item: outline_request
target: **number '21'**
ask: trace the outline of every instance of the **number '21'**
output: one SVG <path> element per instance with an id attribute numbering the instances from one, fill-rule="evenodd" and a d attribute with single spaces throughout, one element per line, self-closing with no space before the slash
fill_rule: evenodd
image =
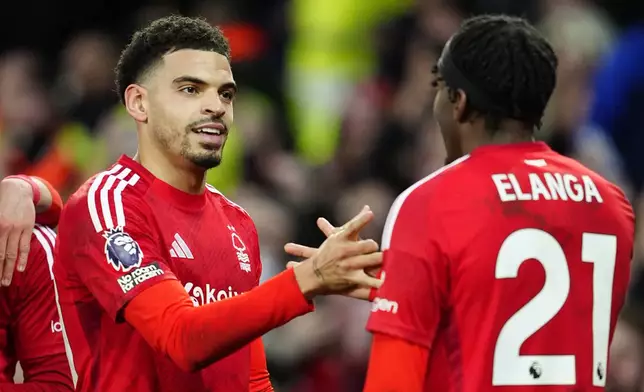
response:
<path id="1" fill-rule="evenodd" d="M 547 232 L 536 229 L 521 229 L 513 233 L 503 242 L 497 258 L 495 275 L 497 279 L 516 278 L 521 264 L 526 260 L 535 259 L 543 266 L 545 273 L 545 283 L 541 291 L 507 321 L 501 330 L 495 346 L 493 370 L 493 386 L 543 385 L 576 385 L 576 367 L 574 355 L 520 355 L 520 348 L 526 340 L 549 322 L 562 308 L 569 294 L 570 288 L 570 276 L 567 259 L 559 242 Z M 594 263 L 593 278 L 593 313 L 592 317 L 593 385 L 603 387 L 606 381 L 605 375 L 608 352 L 613 281 L 616 260 L 617 240 L 615 236 L 602 234 L 584 233 L 582 239 L 582 262 Z"/>

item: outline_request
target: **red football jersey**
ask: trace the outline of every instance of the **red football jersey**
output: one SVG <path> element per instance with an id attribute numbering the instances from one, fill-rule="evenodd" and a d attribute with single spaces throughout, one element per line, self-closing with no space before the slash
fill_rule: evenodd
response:
<path id="1" fill-rule="evenodd" d="M 258 285 L 261 272 L 258 240 L 255 226 L 247 213 L 209 186 L 204 194 L 193 195 L 182 192 L 156 178 L 138 163 L 127 157 L 122 157 L 113 167 L 91 179 L 72 196 L 64 208 L 60 222 L 54 273 L 59 290 L 63 322 L 71 347 L 75 370 L 78 374 L 77 391 L 123 392 L 204 391 L 248 392 L 250 353 L 248 346 L 198 372 L 184 373 L 167 357 L 154 351 L 132 327 L 123 321 L 122 310 L 129 301 L 148 287 L 166 279 L 179 279 L 197 306 L 228 298 L 249 290 Z M 229 328 L 235 328 L 233 319 Z"/>
<path id="2" fill-rule="evenodd" d="M 399 196 L 390 211 L 383 236 L 385 281 L 374 302 L 368 330 L 402 338 L 431 349 L 425 383 L 427 391 L 485 392 L 490 391 L 602 391 L 605 384 L 608 352 L 618 314 L 624 302 L 629 278 L 634 232 L 634 216 L 630 204 L 618 188 L 575 161 L 555 153 L 542 142 L 482 147 L 420 181 Z"/>
<path id="3" fill-rule="evenodd" d="M 62 383 L 71 386 L 71 378 L 69 366 L 65 354 L 65 347 L 55 299 L 55 291 L 50 268 L 53 261 L 53 254 L 55 239 L 55 232 L 47 227 L 37 225 L 33 232 L 27 266 L 25 272 L 16 272 L 10 286 L 0 288 L 0 383 L 13 383 L 17 362 L 21 361 L 25 382 L 44 380 L 40 377 L 44 371 L 54 373 L 55 381 L 47 375 L 48 380 Z"/>

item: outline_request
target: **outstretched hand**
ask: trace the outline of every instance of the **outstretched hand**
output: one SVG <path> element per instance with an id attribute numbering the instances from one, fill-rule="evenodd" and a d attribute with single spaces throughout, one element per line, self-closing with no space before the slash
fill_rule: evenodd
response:
<path id="1" fill-rule="evenodd" d="M 335 227 L 328 220 L 321 218 L 317 219 L 317 224 L 320 229 L 327 237 L 327 239 L 320 248 L 315 248 L 293 243 L 286 244 L 284 248 L 288 254 L 295 256 L 313 260 L 317 259 L 326 246 L 333 245 L 331 241 L 335 238 L 339 238 L 343 241 L 351 243 L 355 245 L 366 244 L 369 246 L 377 245 L 373 240 L 361 240 L 359 236 L 360 231 L 373 219 L 373 214 L 369 207 L 365 206 L 362 211 L 351 220 L 341 227 Z M 382 261 L 382 255 L 379 251 L 370 255 L 362 255 L 362 257 L 367 256 L 369 258 L 358 261 L 362 267 L 360 270 L 347 271 L 343 271 L 350 274 L 349 280 L 354 284 L 342 290 L 334 292 L 359 299 L 368 300 L 370 292 L 372 288 L 379 288 L 382 283 L 380 279 L 376 278 Z M 292 261 L 287 264 L 287 268 L 293 268 L 302 263 Z M 350 269 L 360 267 L 355 263 L 359 260 L 352 260 Z M 319 278 L 323 275 L 316 274 Z M 373 262 L 377 260 L 377 264 Z"/>

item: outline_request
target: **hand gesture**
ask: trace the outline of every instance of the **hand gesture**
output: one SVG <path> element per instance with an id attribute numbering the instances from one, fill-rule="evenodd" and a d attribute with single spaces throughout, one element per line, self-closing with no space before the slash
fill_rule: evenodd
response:
<path id="1" fill-rule="evenodd" d="M 286 267 L 295 268 L 296 276 L 299 271 L 308 271 L 304 268 L 311 268 L 319 284 L 318 293 L 329 294 L 343 294 L 362 299 L 367 299 L 371 288 L 380 288 L 381 280 L 367 274 L 364 270 L 378 268 L 382 262 L 382 255 L 378 250 L 378 244 L 371 240 L 359 240 L 359 231 L 373 219 L 373 214 L 367 206 L 359 214 L 346 224 L 339 228 L 333 227 L 329 222 L 322 218 L 318 219 L 318 226 L 328 237 L 319 249 L 311 248 L 296 244 L 286 244 L 285 249 L 288 253 L 308 258 L 300 263 L 290 262 Z"/>
<path id="2" fill-rule="evenodd" d="M 0 182 L 0 266 L 1 286 L 10 286 L 17 260 L 19 271 L 24 271 L 26 267 L 32 234 L 35 223 L 36 214 L 31 186 L 25 181 L 18 179 L 5 179 Z"/>

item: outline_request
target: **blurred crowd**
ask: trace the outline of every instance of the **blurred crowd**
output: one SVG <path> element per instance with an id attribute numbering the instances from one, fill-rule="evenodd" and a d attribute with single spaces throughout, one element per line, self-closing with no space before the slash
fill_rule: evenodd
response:
<path id="1" fill-rule="evenodd" d="M 233 70 L 241 91 L 235 104 L 236 124 L 225 149 L 223 164 L 209 174 L 208 181 L 246 209 L 256 222 L 260 236 L 265 279 L 283 269 L 287 260 L 281 246 L 289 240 L 316 246 L 323 240 L 314 223 L 317 216 L 325 216 L 335 223 L 342 223 L 368 203 L 378 218 L 363 236 L 379 239 L 387 212 L 397 193 L 443 164 L 444 152 L 440 133 L 432 116 L 433 93 L 431 69 L 447 39 L 465 16 L 486 12 L 502 12 L 525 16 L 534 22 L 551 40 L 560 58 L 558 86 L 538 136 L 561 153 L 577 157 L 624 188 L 638 211 L 644 206 L 639 191 L 644 185 L 643 133 L 644 120 L 644 52 L 644 7 L 637 1 L 531 0 L 343 0 L 129 1 L 97 2 L 90 8 L 71 1 L 49 2 L 29 0 L 17 3 L 33 18 L 3 25 L 0 52 L 0 175 L 26 173 L 43 177 L 56 186 L 65 198 L 90 176 L 108 166 L 123 153 L 133 155 L 137 149 L 134 123 L 120 106 L 114 90 L 113 71 L 120 50 L 134 30 L 152 19 L 172 13 L 199 15 L 222 27 L 231 41 Z M 277 391 L 358 391 L 362 385 L 370 340 L 363 328 L 371 308 L 368 303 L 340 298 L 327 298 L 317 304 L 317 311 L 268 334 L 265 338 L 269 366 Z M 639 260 L 644 241 L 640 239 L 635 254 L 633 291 L 614 341 L 611 384 L 615 391 L 644 391 L 644 310 L 644 279 L 640 285 Z"/>

